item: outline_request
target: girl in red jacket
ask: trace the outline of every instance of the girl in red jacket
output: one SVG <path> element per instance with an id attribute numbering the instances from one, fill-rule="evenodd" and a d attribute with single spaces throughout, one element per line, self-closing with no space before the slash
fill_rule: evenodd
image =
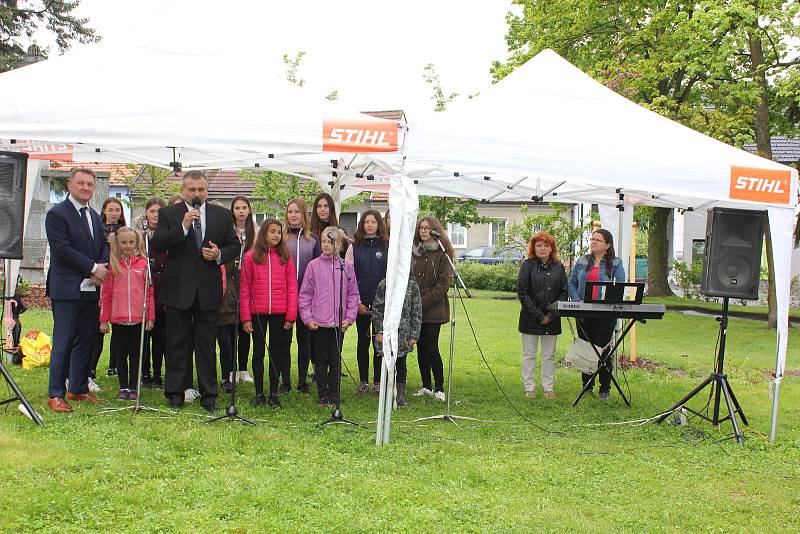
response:
<path id="1" fill-rule="evenodd" d="M 114 234 L 109 235 L 110 252 L 109 263 L 110 271 L 101 288 L 100 332 L 109 333 L 109 323 L 113 324 L 112 342 L 116 347 L 117 369 L 120 386 L 119 400 L 134 400 L 138 399 L 137 388 L 142 318 L 142 309 L 148 262 L 143 252 L 145 250 L 141 234 L 130 227 L 122 227 Z M 148 286 L 145 330 L 152 330 L 155 318 L 155 313 L 152 287 Z"/>
<path id="2" fill-rule="evenodd" d="M 244 331 L 253 335 L 253 351 L 252 368 L 254 376 L 256 395 L 253 401 L 253 406 L 262 406 L 268 402 L 270 406 L 279 406 L 278 391 L 278 375 L 289 377 L 291 330 L 297 316 L 297 283 L 295 267 L 289 250 L 284 240 L 282 224 L 276 218 L 269 218 L 262 225 L 252 249 L 244 257 L 241 270 L 240 293 L 240 317 Z M 265 347 L 267 329 L 269 329 L 269 397 L 265 400 L 263 383 Z"/>

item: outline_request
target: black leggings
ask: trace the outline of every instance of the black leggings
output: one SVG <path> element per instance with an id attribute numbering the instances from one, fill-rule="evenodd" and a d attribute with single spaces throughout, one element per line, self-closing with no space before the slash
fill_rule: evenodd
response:
<path id="1" fill-rule="evenodd" d="M 140 348 L 141 323 L 133 325 L 115 324 L 112 325 L 112 340 L 116 338 L 117 356 L 117 367 L 120 389 L 126 389 L 135 390 L 137 386 Z"/>
<path id="2" fill-rule="evenodd" d="M 338 329 L 321 327 L 311 332 L 312 342 L 315 352 L 315 375 L 318 386 L 319 399 L 326 399 L 337 400 L 339 395 L 341 362 L 340 354 L 341 344 L 337 347 Z"/>
<path id="3" fill-rule="evenodd" d="M 297 359 L 298 369 L 298 385 L 307 383 L 309 364 L 312 360 L 313 353 L 311 347 L 311 334 L 308 328 L 299 318 L 295 325 L 295 331 L 298 348 L 298 355 Z"/>
<path id="4" fill-rule="evenodd" d="M 397 358 L 395 366 L 396 374 L 396 383 L 401 384 L 405 384 L 407 379 L 407 374 L 406 353 Z"/>
<path id="5" fill-rule="evenodd" d="M 157 379 L 160 379 L 165 352 L 166 316 L 166 310 L 155 309 L 155 316 L 154 327 L 150 332 L 146 332 L 145 347 L 144 357 L 142 363 L 142 371 L 143 377 L 151 376 L 151 355 L 152 357 L 152 376 Z"/>
<path id="6" fill-rule="evenodd" d="M 616 319 L 592 318 L 577 321 L 578 333 L 578 338 L 588 341 L 601 348 L 606 346 L 611 340 L 616 321 Z M 611 374 L 614 366 L 613 355 L 607 355 L 604 351 L 605 365 L 600 365 L 599 379 L 600 383 L 600 391 L 609 391 L 611 383 Z M 590 380 L 591 374 L 582 374 L 582 382 L 585 386 Z M 595 385 L 592 383 L 591 388 Z"/>
<path id="7" fill-rule="evenodd" d="M 290 361 L 289 356 L 291 336 L 291 330 L 285 330 L 283 326 L 285 321 L 285 314 L 272 314 L 270 315 L 254 315 L 252 319 L 253 331 L 253 353 L 252 364 L 256 394 L 263 395 L 264 391 L 263 381 L 265 349 L 267 342 L 267 330 L 269 330 L 269 392 L 271 396 L 277 394 L 278 386 L 278 380 L 281 375 L 288 377 Z"/>
<path id="8" fill-rule="evenodd" d="M 238 343 L 238 371 L 246 371 L 249 357 L 251 341 L 251 334 L 244 332 L 241 321 L 239 322 Z"/>
<path id="9" fill-rule="evenodd" d="M 436 392 L 444 391 L 444 378 L 443 365 L 438 343 L 441 325 L 436 323 L 422 323 L 420 338 L 418 341 L 418 363 L 422 380 L 423 387 Z M 435 387 L 431 386 L 431 372 L 432 370 Z"/>
<path id="10" fill-rule="evenodd" d="M 372 315 L 357 315 L 356 322 L 358 336 L 357 347 L 357 358 L 360 382 L 367 382 L 369 375 L 369 367 L 370 353 L 372 350 L 373 360 L 373 382 L 377 383 L 379 381 L 380 365 L 380 360 L 373 349 Z"/>

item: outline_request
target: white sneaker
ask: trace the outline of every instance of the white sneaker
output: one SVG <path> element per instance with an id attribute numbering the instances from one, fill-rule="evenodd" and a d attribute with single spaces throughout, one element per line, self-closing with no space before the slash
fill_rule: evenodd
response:
<path id="1" fill-rule="evenodd" d="M 184 401 L 190 403 L 199 398 L 200 398 L 200 393 L 196 390 L 191 388 L 187 388 L 184 393 Z"/>
<path id="2" fill-rule="evenodd" d="M 446 399 L 445 394 L 443 391 L 439 391 L 434 394 L 434 398 L 441 401 L 445 401 Z"/>
<path id="3" fill-rule="evenodd" d="M 414 396 L 418 396 L 433 395 L 432 391 L 424 387 L 423 387 L 413 394 Z"/>
<path id="4" fill-rule="evenodd" d="M 238 374 L 238 381 L 241 382 L 253 383 L 254 381 L 247 371 L 239 371 Z"/>
<path id="5" fill-rule="evenodd" d="M 101 387 L 97 384 L 93 378 L 89 377 L 88 380 L 88 386 L 89 392 L 95 393 L 99 392 L 103 392 L 102 391 Z"/>

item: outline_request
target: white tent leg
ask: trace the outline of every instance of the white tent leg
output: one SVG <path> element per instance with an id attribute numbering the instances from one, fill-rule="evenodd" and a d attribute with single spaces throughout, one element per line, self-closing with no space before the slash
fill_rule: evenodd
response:
<path id="1" fill-rule="evenodd" d="M 384 419 L 386 399 L 387 371 L 385 358 L 381 358 L 380 386 L 379 399 L 378 416 L 376 430 L 376 445 L 384 445 Z"/>
<path id="2" fill-rule="evenodd" d="M 782 381 L 784 366 L 780 353 L 780 341 L 778 341 L 778 348 L 776 351 L 776 376 L 774 380 L 773 403 L 772 410 L 770 436 L 770 442 L 774 442 L 776 437 L 779 402 L 779 398 L 780 386 Z"/>
<path id="3" fill-rule="evenodd" d="M 384 425 L 383 436 L 383 445 L 388 445 L 390 438 L 390 430 L 394 396 L 394 370 L 387 370 L 385 375 L 382 374 L 383 378 L 381 385 L 382 389 L 385 387 L 384 415 L 383 420 Z M 385 380 L 386 386 L 382 385 Z"/>

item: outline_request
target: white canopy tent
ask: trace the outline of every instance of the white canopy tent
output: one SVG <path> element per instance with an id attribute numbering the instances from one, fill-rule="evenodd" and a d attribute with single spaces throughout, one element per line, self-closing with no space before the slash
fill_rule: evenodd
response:
<path id="1" fill-rule="evenodd" d="M 714 206 L 734 206 L 769 210 L 775 254 L 779 317 L 776 386 L 780 385 L 785 363 L 788 319 L 789 259 L 796 193 L 797 171 L 720 143 L 633 104 L 590 78 L 551 51 L 543 52 L 476 98 L 413 122 L 408 140 L 399 126 L 341 109 L 290 86 L 275 73 L 264 74 L 247 61 L 201 54 L 183 54 L 143 48 L 117 49 L 86 49 L 0 75 L 0 139 L 30 139 L 70 145 L 74 161 L 131 161 L 167 166 L 178 160 L 185 168 L 254 167 L 273 168 L 309 176 L 332 188 L 335 196 L 343 190 L 389 189 L 394 221 L 411 226 L 417 193 L 476 198 L 482 200 L 525 200 L 585 202 L 624 207 L 639 204 L 695 210 Z M 388 279 L 398 283 L 394 291 L 388 290 L 388 310 L 399 313 L 407 279 L 410 229 L 392 225 L 398 246 L 390 251 Z M 92 72 L 120 82 L 106 87 L 92 82 Z M 385 331 L 398 318 L 391 313 Z M 778 412 L 776 393 L 772 428 Z M 335 177 L 329 160 L 338 162 Z"/>
<path id="2" fill-rule="evenodd" d="M 599 83 L 548 49 L 475 98 L 452 106 L 447 111 L 410 121 L 405 163 L 422 193 L 466 197 L 488 201 L 503 200 L 581 202 L 611 206 L 628 211 L 614 227 L 630 219 L 630 208 L 636 204 L 693 210 L 722 206 L 768 211 L 773 242 L 779 322 L 777 333 L 776 372 L 772 432 L 774 438 L 778 404 L 778 390 L 783 375 L 787 348 L 789 293 L 794 212 L 797 201 L 797 171 L 738 149 L 708 137 L 639 106 Z"/>

